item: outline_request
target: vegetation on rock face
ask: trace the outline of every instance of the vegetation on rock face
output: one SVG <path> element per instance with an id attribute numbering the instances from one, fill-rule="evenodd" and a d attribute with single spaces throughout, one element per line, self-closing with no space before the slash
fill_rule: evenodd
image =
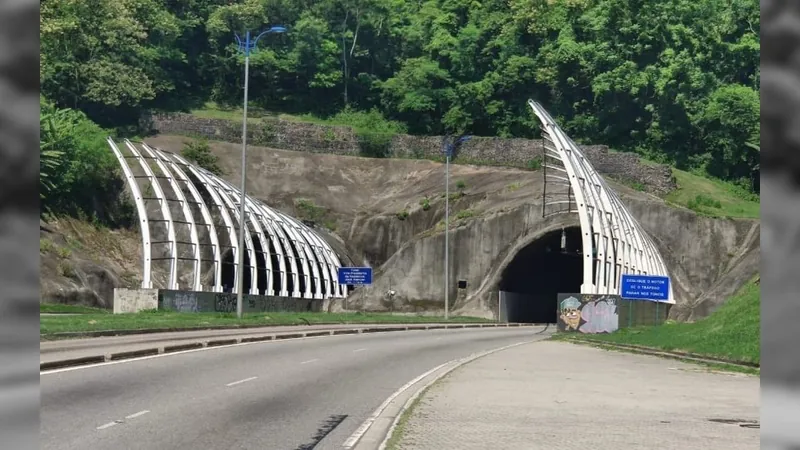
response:
<path id="1" fill-rule="evenodd" d="M 124 187 L 114 155 L 109 150 L 106 140 L 108 132 L 89 120 L 81 111 L 58 108 L 41 98 L 40 133 L 40 189 L 42 212 L 55 215 L 67 215 L 94 221 L 99 224 L 126 225 L 133 223 L 133 207 L 122 194 Z"/>
<path id="2" fill-rule="evenodd" d="M 419 203 L 423 211 L 425 211 L 429 210 L 431 206 L 430 204 L 430 200 L 427 196 L 422 199 L 421 199 Z"/>
<path id="3" fill-rule="evenodd" d="M 300 219 L 315 224 L 319 224 L 332 231 L 335 231 L 336 227 L 335 221 L 329 218 L 326 209 L 317 205 L 312 201 L 308 199 L 294 199 L 295 212 L 295 216 Z"/>
<path id="4" fill-rule="evenodd" d="M 200 167 L 203 168 L 216 175 L 224 175 L 224 171 L 219 164 L 219 157 L 212 153 L 208 142 L 205 138 L 187 142 L 184 146 L 181 153 L 184 157 L 195 163 Z"/>
<path id="5" fill-rule="evenodd" d="M 416 134 L 468 133 L 473 135 L 535 137 L 539 128 L 524 100 L 531 97 L 542 102 L 571 136 L 582 142 L 599 143 L 733 181 L 750 191 L 758 191 L 759 153 L 746 142 L 759 142 L 760 14 L 758 3 L 750 0 L 488 0 L 483 2 L 427 0 L 412 2 L 392 0 L 290 2 L 275 0 L 160 2 L 153 0 L 123 0 L 97 3 L 74 0 L 50 0 L 41 6 L 41 92 L 59 107 L 80 110 L 102 126 L 130 131 L 145 110 L 193 110 L 211 101 L 224 107 L 241 104 L 242 56 L 235 51 L 234 31 L 259 30 L 277 22 L 289 28 L 286 34 L 264 36 L 251 60 L 251 106 L 316 117 L 330 117 L 360 129 L 358 139 L 366 155 L 381 156 L 388 139 L 401 128 Z M 378 125 L 358 122 L 368 117 L 391 119 Z"/>

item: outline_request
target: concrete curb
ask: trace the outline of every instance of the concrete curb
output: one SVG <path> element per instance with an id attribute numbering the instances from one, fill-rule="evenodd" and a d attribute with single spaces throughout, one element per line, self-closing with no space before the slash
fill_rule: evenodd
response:
<path id="1" fill-rule="evenodd" d="M 245 343 L 327 336 L 387 332 L 435 330 L 442 329 L 486 328 L 497 328 L 525 326 L 545 326 L 540 324 L 493 324 L 472 324 L 436 325 L 428 326 L 416 324 L 381 328 L 371 328 L 357 327 L 344 329 L 318 330 L 303 332 L 278 333 L 272 332 L 262 335 L 237 338 L 206 339 L 200 338 L 195 341 L 173 345 L 155 345 L 151 347 L 130 351 L 103 354 L 45 362 L 40 362 L 40 372 L 44 371 L 134 358 L 211 347 L 225 346 Z"/>
<path id="2" fill-rule="evenodd" d="M 625 344 L 589 339 L 584 339 L 575 338 L 566 340 L 585 344 L 589 344 L 629 351 L 635 353 L 681 360 L 711 364 L 723 364 L 745 368 L 754 369 L 760 369 L 760 364 L 702 355 L 686 352 L 659 350 L 649 347 L 630 344 Z"/>
<path id="3" fill-rule="evenodd" d="M 382 406 L 380 412 L 363 424 L 361 428 L 367 428 L 362 434 L 353 436 L 343 445 L 343 449 L 368 450 L 384 450 L 389 440 L 392 436 L 402 416 L 420 396 L 424 394 L 431 386 L 455 370 L 477 359 L 518 346 L 538 342 L 535 340 L 517 343 L 493 349 L 448 362 L 439 366 L 411 384 L 409 388 L 420 383 L 425 383 L 420 387 L 411 393 L 406 390 Z"/>
<path id="4" fill-rule="evenodd" d="M 215 327 L 187 327 L 169 328 L 106 330 L 79 332 L 63 332 L 41 335 L 39 339 L 52 340 L 46 338 L 59 338 L 102 337 L 132 335 L 161 333 L 195 331 L 228 330 L 235 330 L 250 329 L 270 327 L 309 326 L 347 325 L 340 322 L 323 322 L 311 324 L 304 323 L 286 324 L 242 325 Z M 488 322 L 486 323 L 467 323 L 463 325 L 465 327 L 474 328 L 486 326 L 492 327 L 501 326 L 520 326 L 520 324 L 499 324 Z M 353 326 L 374 326 L 374 323 L 363 323 L 361 324 L 350 324 Z M 524 325 L 544 326 L 548 324 L 526 324 Z M 462 325 L 463 324 L 454 324 L 445 326 L 453 327 Z M 408 324 L 396 324 L 399 326 L 405 326 Z M 442 329 L 445 325 L 437 325 Z M 426 325 L 417 323 L 412 325 Z"/>

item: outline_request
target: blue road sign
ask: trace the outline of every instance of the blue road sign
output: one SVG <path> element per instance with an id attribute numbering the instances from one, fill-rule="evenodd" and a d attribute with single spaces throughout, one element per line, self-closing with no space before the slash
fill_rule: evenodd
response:
<path id="1" fill-rule="evenodd" d="M 368 285 L 372 284 L 372 274 L 373 276 L 372 268 L 368 267 L 340 267 L 338 270 L 338 283 L 344 285 Z"/>
<path id="2" fill-rule="evenodd" d="M 621 297 L 625 299 L 634 300 L 644 300 L 660 302 L 669 300 L 669 293 L 670 281 L 669 277 L 665 276 L 639 275 L 623 274 L 621 280 Z"/>

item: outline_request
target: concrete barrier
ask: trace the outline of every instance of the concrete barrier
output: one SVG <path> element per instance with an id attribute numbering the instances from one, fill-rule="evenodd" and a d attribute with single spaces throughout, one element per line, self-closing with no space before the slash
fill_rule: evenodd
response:
<path id="1" fill-rule="evenodd" d="M 129 351 L 110 354 L 108 358 L 109 361 L 115 360 L 130 359 L 140 357 L 156 355 L 163 351 L 159 348 L 149 348 L 147 349 Z"/>
<path id="2" fill-rule="evenodd" d="M 442 325 L 428 326 L 414 325 L 379 328 L 357 328 L 330 330 L 323 330 L 304 333 L 271 333 L 263 335 L 232 339 L 219 339 L 211 340 L 198 338 L 198 341 L 166 346 L 157 344 L 152 347 L 130 351 L 45 362 L 40 363 L 40 371 L 45 371 L 100 363 L 184 351 L 209 347 L 219 347 L 247 343 L 277 340 L 299 339 L 303 338 L 368 333 L 409 331 L 416 330 L 426 330 L 476 328 L 490 328 L 505 327 L 507 324 L 483 324 L 479 326 L 469 325 Z M 535 326 L 532 324 L 514 324 L 514 326 Z"/>

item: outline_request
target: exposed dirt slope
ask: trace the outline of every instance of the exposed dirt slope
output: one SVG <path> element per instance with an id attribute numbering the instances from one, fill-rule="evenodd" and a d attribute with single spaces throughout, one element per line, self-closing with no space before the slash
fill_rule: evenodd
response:
<path id="1" fill-rule="evenodd" d="M 42 301 L 85 305 L 108 308 L 112 307 L 114 287 L 139 287 L 141 280 L 141 238 L 138 231 L 105 229 L 74 219 L 59 219 L 40 223 L 40 276 L 41 284 L 40 297 Z"/>

